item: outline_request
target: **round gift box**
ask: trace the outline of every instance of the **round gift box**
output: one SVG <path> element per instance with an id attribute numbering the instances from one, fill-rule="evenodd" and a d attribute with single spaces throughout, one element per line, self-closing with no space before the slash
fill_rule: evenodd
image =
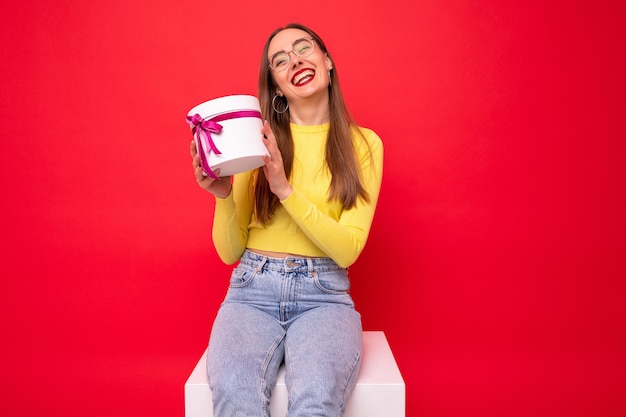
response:
<path id="1" fill-rule="evenodd" d="M 248 95 L 231 95 L 210 100 L 193 107 L 186 115 L 190 118 L 197 114 L 205 121 L 215 119 L 222 129 L 218 132 L 209 132 L 211 139 L 220 153 L 217 153 L 208 146 L 199 147 L 198 135 L 195 134 L 198 151 L 204 151 L 209 168 L 213 172 L 220 168 L 219 176 L 223 177 L 247 171 L 264 165 L 263 156 L 270 155 L 262 140 L 261 128 L 263 124 L 260 113 L 260 104 L 256 97 Z"/>

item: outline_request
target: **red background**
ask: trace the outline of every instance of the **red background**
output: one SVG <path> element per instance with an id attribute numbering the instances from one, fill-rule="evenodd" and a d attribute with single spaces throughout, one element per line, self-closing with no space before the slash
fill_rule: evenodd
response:
<path id="1" fill-rule="evenodd" d="M 384 186 L 368 247 L 351 270 L 355 298 L 367 330 L 385 330 L 407 385 L 407 416 L 625 416 L 626 345 L 624 184 L 626 68 L 626 3 L 619 1 L 327 1 L 305 2 L 259 1 L 111 0 L 106 2 L 23 0 L 3 3 L 0 26 L 2 229 L 1 238 L 1 416 L 60 415 L 183 416 L 183 385 L 206 344 L 212 319 L 224 294 L 230 267 L 220 264 L 210 241 L 213 200 L 196 186 L 190 167 L 186 111 L 201 101 L 227 94 L 255 94 L 260 52 L 269 32 L 290 20 L 313 26 L 331 47 L 348 102 L 358 121 L 380 133 L 386 148 Z"/>

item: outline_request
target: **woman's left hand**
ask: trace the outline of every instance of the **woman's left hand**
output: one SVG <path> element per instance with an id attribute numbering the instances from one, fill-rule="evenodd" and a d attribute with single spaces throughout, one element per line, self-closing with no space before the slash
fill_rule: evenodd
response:
<path id="1" fill-rule="evenodd" d="M 276 139 L 268 122 L 265 120 L 261 131 L 263 135 L 263 141 L 269 153 L 269 156 L 264 156 L 264 160 L 265 164 L 263 168 L 265 176 L 268 181 L 271 190 L 280 200 L 284 200 L 292 193 L 293 189 L 286 176 L 282 156 L 277 144 Z"/>

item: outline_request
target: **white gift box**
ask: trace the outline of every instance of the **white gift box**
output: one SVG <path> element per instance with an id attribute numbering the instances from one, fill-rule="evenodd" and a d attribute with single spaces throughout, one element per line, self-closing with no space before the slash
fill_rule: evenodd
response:
<path id="1" fill-rule="evenodd" d="M 219 176 L 223 177 L 247 171 L 264 165 L 263 156 L 270 155 L 262 140 L 261 129 L 263 125 L 259 102 L 256 97 L 249 95 L 230 95 L 207 101 L 192 108 L 187 115 L 187 120 L 195 137 L 197 150 L 201 157 L 201 165 L 205 174 L 213 177 L 215 170 L 220 169 Z"/>

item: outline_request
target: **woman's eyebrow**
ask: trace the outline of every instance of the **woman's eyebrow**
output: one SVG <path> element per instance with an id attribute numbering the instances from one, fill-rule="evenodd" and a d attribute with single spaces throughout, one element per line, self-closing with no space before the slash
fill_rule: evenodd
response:
<path id="1" fill-rule="evenodd" d="M 305 37 L 301 37 L 303 38 L 296 39 L 292 44 L 292 49 L 294 45 L 295 47 L 295 44 L 303 40 L 309 40 L 309 38 Z M 274 57 L 276 55 L 283 52 L 287 52 L 284 49 L 282 50 L 280 50 L 271 55 L 270 54 L 270 59 Z"/>
<path id="2" fill-rule="evenodd" d="M 284 52 L 284 50 L 279 50 L 281 51 L 278 51 L 271 55 L 269 57 L 270 60 L 276 56 L 277 55 Z"/>

